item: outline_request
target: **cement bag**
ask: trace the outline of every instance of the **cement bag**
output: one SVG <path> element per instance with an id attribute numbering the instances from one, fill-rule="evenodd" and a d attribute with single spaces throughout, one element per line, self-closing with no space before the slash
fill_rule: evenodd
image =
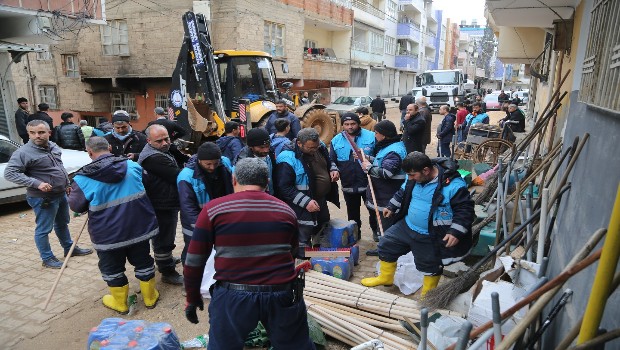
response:
<path id="1" fill-rule="evenodd" d="M 421 288 L 423 279 L 423 274 L 417 270 L 414 262 L 414 258 L 411 252 L 401 257 L 397 260 L 397 268 L 394 279 L 394 283 L 404 295 L 409 295 L 414 293 Z M 379 268 L 380 264 L 378 261 L 377 266 L 377 274 L 379 274 Z"/>
<path id="2" fill-rule="evenodd" d="M 209 291 L 209 289 L 212 285 L 216 283 L 216 280 L 214 279 L 215 269 L 214 265 L 215 249 L 213 249 L 208 259 L 204 271 L 200 291 L 203 298 L 211 298 Z"/>

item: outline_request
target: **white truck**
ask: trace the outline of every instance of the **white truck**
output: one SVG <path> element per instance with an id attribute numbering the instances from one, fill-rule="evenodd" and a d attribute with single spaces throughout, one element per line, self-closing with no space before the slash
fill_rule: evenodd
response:
<path id="1" fill-rule="evenodd" d="M 428 70 L 421 74 L 417 78 L 417 85 L 422 88 L 422 93 L 427 99 L 427 103 L 431 109 L 438 109 L 440 105 L 456 106 L 457 103 L 463 101 L 466 93 L 474 87 L 472 83 L 468 82 L 467 78 L 467 74 L 463 74 L 462 69 L 455 69 L 453 70 Z"/>

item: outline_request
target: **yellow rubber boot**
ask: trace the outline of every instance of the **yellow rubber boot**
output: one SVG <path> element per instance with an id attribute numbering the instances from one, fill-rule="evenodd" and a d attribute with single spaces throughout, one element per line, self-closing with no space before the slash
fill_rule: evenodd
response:
<path id="1" fill-rule="evenodd" d="M 380 261 L 380 272 L 379 276 L 370 278 L 365 278 L 361 280 L 361 284 L 368 287 L 372 287 L 380 285 L 389 286 L 393 284 L 395 272 L 396 271 L 397 263 L 395 262 L 390 262 Z"/>
<path id="2" fill-rule="evenodd" d="M 421 295 L 423 297 L 431 290 L 437 287 L 438 284 L 440 280 L 441 276 L 440 275 L 438 276 L 424 276 L 423 279 L 423 285 Z"/>
<path id="3" fill-rule="evenodd" d="M 143 298 L 144 303 L 147 309 L 151 309 L 155 307 L 158 301 L 159 297 L 159 293 L 155 287 L 156 282 L 155 281 L 155 277 L 146 282 L 140 280 L 140 287 Z"/>
<path id="4" fill-rule="evenodd" d="M 102 301 L 105 306 L 122 314 L 127 314 L 129 310 L 127 302 L 128 293 L 129 289 L 129 284 L 119 287 L 109 287 L 111 293 L 103 296 Z"/>

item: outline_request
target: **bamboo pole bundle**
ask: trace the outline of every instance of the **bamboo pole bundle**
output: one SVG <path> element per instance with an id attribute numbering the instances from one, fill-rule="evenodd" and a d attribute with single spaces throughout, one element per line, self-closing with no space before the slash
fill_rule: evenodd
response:
<path id="1" fill-rule="evenodd" d="M 307 296 L 305 298 L 306 303 L 310 302 L 311 303 L 320 305 L 325 308 L 357 319 L 373 326 L 401 333 L 407 335 L 408 333 L 404 328 L 397 320 L 365 311 L 328 301 Z"/>
<path id="2" fill-rule="evenodd" d="M 405 349 L 416 349 L 416 346 L 409 341 L 371 325 L 351 316 L 342 314 L 341 312 L 327 308 L 324 305 L 306 300 L 306 304 L 308 312 L 321 326 L 322 330 L 327 334 L 341 341 L 353 346 L 363 343 L 372 339 L 378 339 L 382 341 L 386 349 L 392 349 L 396 350 Z"/>
<path id="3" fill-rule="evenodd" d="M 420 319 L 420 307 L 416 301 L 392 294 L 339 279 L 314 271 L 309 271 L 306 275 L 306 283 L 304 295 L 317 299 L 325 300 L 361 310 L 367 311 L 390 318 L 399 320 L 405 317 L 419 321 Z M 453 315 L 464 316 L 460 314 L 446 310 L 436 310 L 444 315 Z"/>

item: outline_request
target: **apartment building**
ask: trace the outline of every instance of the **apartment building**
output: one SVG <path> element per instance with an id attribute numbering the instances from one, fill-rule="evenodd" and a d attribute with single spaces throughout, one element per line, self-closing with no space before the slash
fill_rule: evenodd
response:
<path id="1" fill-rule="evenodd" d="M 0 134 L 5 135 L 14 140 L 20 140 L 15 130 L 14 113 L 18 107 L 16 98 L 25 97 L 30 101 L 30 112 L 35 113 L 36 104 L 45 102 L 56 108 L 61 97 L 69 106 L 87 97 L 79 80 L 78 65 L 74 55 L 75 50 L 70 47 L 65 48 L 56 55 L 49 54 L 48 46 L 64 39 L 73 40 L 77 31 L 89 26 L 95 28 L 105 24 L 105 8 L 102 2 L 91 0 L 72 0 L 11 1 L 7 0 L 0 3 L 0 19 L 2 23 L 0 27 Z M 59 86 L 67 88 L 67 94 L 59 95 Z M 59 114 L 51 113 L 57 119 L 59 123 Z"/>
<path id="2" fill-rule="evenodd" d="M 459 53 L 458 49 L 459 47 L 459 29 L 458 24 L 454 22 L 449 18 L 447 18 L 446 23 L 447 33 L 446 31 L 445 53 L 443 63 L 444 69 L 456 69 L 458 61 L 458 57 Z"/>

